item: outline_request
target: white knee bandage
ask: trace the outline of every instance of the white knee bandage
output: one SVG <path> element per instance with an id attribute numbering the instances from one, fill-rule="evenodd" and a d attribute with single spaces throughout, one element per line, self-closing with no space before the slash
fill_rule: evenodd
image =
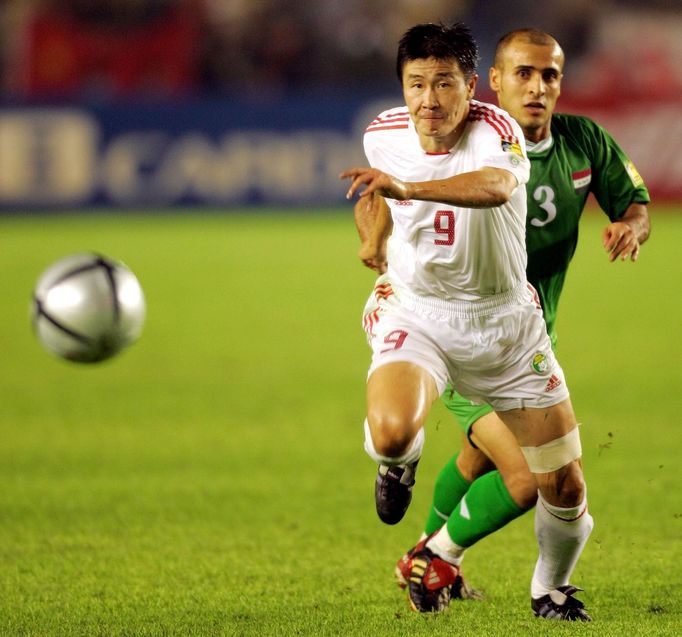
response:
<path id="1" fill-rule="evenodd" d="M 423 428 L 420 429 L 414 439 L 405 453 L 398 457 L 388 457 L 378 453 L 375 449 L 370 430 L 366 418 L 364 424 L 365 440 L 364 447 L 366 452 L 373 460 L 379 464 L 392 466 L 396 465 L 411 464 L 420 458 L 423 449 L 425 437 L 425 433 Z"/>
<path id="2" fill-rule="evenodd" d="M 555 471 L 560 468 L 581 457 L 582 453 L 580 437 L 578 427 L 576 427 L 566 435 L 539 446 L 533 447 L 520 447 L 527 461 L 529 468 L 532 473 L 547 473 Z"/>

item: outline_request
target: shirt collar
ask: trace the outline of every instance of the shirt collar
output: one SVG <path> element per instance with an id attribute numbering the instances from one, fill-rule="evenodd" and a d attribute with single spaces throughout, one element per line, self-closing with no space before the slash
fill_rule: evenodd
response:
<path id="1" fill-rule="evenodd" d="M 548 137 L 536 143 L 526 141 L 526 146 L 528 153 L 538 154 L 545 152 L 551 148 L 553 144 L 553 138 L 551 134 Z"/>

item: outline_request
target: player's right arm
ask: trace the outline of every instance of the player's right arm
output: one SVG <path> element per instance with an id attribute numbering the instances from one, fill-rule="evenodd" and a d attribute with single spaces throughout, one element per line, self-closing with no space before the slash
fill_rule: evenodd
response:
<path id="1" fill-rule="evenodd" d="M 635 262 L 639 254 L 640 245 L 646 241 L 649 235 L 650 227 L 647 205 L 650 200 L 645 184 L 632 162 L 611 135 L 600 125 L 586 117 L 562 115 L 564 123 L 590 156 L 593 176 L 590 188 L 602 209 L 609 215 L 610 223 L 602 233 L 602 241 L 610 261 L 630 259 Z"/>
<path id="2" fill-rule="evenodd" d="M 358 255 L 365 266 L 379 273 L 384 273 L 387 267 L 386 254 L 386 243 L 393 226 L 390 210 L 384 198 L 376 194 L 362 198 L 355 203 L 354 212 L 356 227 L 362 243 Z"/>
<path id="3" fill-rule="evenodd" d="M 488 208 L 502 205 L 508 201 L 519 184 L 516 175 L 508 170 L 490 166 L 484 166 L 477 170 L 459 174 L 443 179 L 418 182 L 407 182 L 375 168 L 363 167 L 355 167 L 343 172 L 340 178 L 353 180 L 345 197 L 350 198 L 357 193 L 363 198 L 376 194 L 398 200 L 408 200 L 412 199 L 443 203 L 461 207 L 474 208 Z M 364 190 L 359 190 L 364 185 Z"/>
<path id="4" fill-rule="evenodd" d="M 646 241 L 650 232 L 650 224 L 647 205 L 639 203 L 632 203 L 618 220 L 611 222 L 604 230 L 602 236 L 604 246 L 609 255 L 609 260 L 614 261 L 618 258 L 624 261 L 629 258 L 633 261 L 637 260 L 640 245 Z"/>

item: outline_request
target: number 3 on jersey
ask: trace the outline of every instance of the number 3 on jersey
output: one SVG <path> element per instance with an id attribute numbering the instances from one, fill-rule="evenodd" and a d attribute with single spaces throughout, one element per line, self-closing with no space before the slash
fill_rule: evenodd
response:
<path id="1" fill-rule="evenodd" d="M 534 218 L 530 219 L 530 224 L 536 227 L 542 227 L 553 221 L 557 215 L 557 209 L 554 203 L 555 191 L 549 186 L 542 185 L 537 187 L 533 193 L 533 198 L 543 210 L 547 213 L 547 217 L 543 220 L 538 218 Z"/>
<path id="2" fill-rule="evenodd" d="M 442 237 L 434 240 L 435 245 L 453 245 L 455 240 L 455 213 L 451 210 L 439 210 L 435 213 L 434 222 L 434 229 L 436 233 Z"/>

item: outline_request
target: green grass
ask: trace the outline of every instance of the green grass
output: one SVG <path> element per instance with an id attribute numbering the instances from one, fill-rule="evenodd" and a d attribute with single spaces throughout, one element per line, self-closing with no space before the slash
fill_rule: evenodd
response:
<path id="1" fill-rule="evenodd" d="M 588 625 L 554 624 L 531 618 L 527 590 L 536 554 L 530 514 L 470 550 L 464 566 L 470 580 L 488 594 L 485 602 L 456 603 L 443 616 L 414 615 L 392 580 L 393 563 L 419 535 L 436 472 L 458 443 L 457 430 L 439 404 L 434 408 L 412 507 L 401 525 L 386 528 L 375 518 L 372 490 L 375 467 L 363 452 L 364 380 L 369 354 L 360 325 L 360 313 L 373 278 L 355 259 L 357 244 L 351 214 L 250 214 L 5 218 L 0 221 L 3 300 L 0 327 L 0 635 L 245 635 L 389 635 L 679 635 L 682 631 L 682 512 L 679 415 L 682 353 L 680 303 L 682 216 L 670 210 L 654 216 L 654 232 L 638 263 L 608 264 L 598 242 L 603 219 L 591 214 L 584 218 L 581 243 L 561 308 L 559 350 L 583 429 L 584 458 L 595 531 L 573 578 L 596 621 Z M 148 320 L 141 341 L 111 362 L 93 367 L 65 363 L 44 353 L 30 332 L 27 307 L 32 287 L 41 270 L 62 255 L 86 249 L 97 250 L 126 261 L 138 274 L 148 298 Z"/>

